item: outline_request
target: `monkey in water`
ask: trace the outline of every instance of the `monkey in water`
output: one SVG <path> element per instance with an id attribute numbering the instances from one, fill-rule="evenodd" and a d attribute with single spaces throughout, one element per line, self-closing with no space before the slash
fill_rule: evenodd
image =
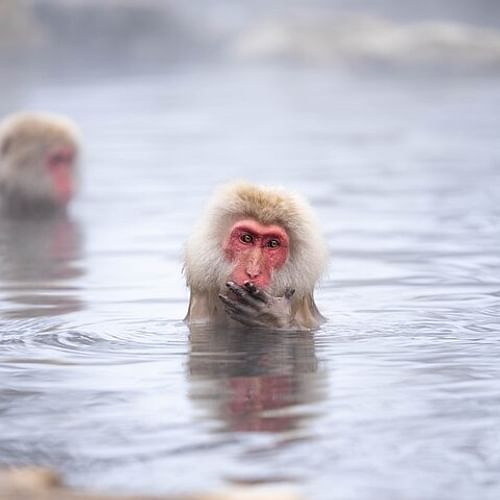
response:
<path id="1" fill-rule="evenodd" d="M 80 134 L 75 124 L 66 117 L 44 113 L 23 112 L 10 115 L 0 123 L 0 199 L 2 207 L 5 211 L 16 214 L 36 214 L 57 211 L 65 208 L 75 193 L 77 181 L 77 168 L 79 152 Z"/>
<path id="2" fill-rule="evenodd" d="M 317 328 L 324 319 L 316 306 L 313 295 L 315 285 L 326 269 L 328 257 L 327 246 L 309 204 L 299 196 L 277 188 L 262 187 L 248 183 L 234 183 L 222 187 L 214 196 L 186 245 L 184 271 L 190 292 L 190 300 L 186 320 L 189 325 L 241 325 L 252 328 L 266 328 L 276 330 L 311 330 Z"/>

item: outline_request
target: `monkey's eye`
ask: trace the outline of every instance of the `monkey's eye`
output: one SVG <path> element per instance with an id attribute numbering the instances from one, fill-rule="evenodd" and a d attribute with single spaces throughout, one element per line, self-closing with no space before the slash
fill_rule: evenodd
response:
<path id="1" fill-rule="evenodd" d="M 279 240 L 275 238 L 269 240 L 267 244 L 268 247 L 272 248 L 276 248 L 281 245 L 280 244 Z"/>
<path id="2" fill-rule="evenodd" d="M 245 233 L 240 236 L 240 241 L 244 243 L 248 244 L 253 242 L 253 237 L 249 233 Z"/>

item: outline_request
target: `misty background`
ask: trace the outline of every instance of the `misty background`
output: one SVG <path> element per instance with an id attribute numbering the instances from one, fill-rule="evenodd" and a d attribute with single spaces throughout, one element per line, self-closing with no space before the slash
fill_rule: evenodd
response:
<path id="1" fill-rule="evenodd" d="M 82 130 L 81 192 L 62 218 L 21 222 L 0 218 L 0 465 L 44 465 L 59 471 L 70 486 L 115 493 L 187 493 L 213 491 L 232 485 L 286 485 L 297 489 L 307 498 L 322 500 L 463 500 L 500 498 L 500 446 L 499 437 L 500 358 L 500 3 L 495 0 L 191 1 L 0 0 L 0 116 L 23 109 L 67 114 Z M 221 183 L 241 178 L 298 191 L 312 203 L 330 247 L 331 265 L 315 292 L 316 303 L 328 322 L 311 335 L 232 335 L 222 330 L 193 336 L 183 322 L 189 298 L 182 272 L 183 245 L 212 191 Z"/>
<path id="2" fill-rule="evenodd" d="M 436 73 L 446 73 L 460 69 L 464 71 L 498 71 L 500 56 L 500 5 L 493 0 L 450 0 L 411 2 L 393 0 L 355 1 L 340 0 L 288 1 L 193 1 L 189 2 L 159 1 L 110 0 L 106 2 L 75 0 L 2 0 L 0 7 L 0 53 L 3 63 L 11 67 L 26 66 L 41 68 L 49 67 L 60 73 L 82 69 L 89 70 L 104 66 L 127 69 L 133 64 L 161 71 L 173 63 L 239 62 L 251 60 L 287 60 L 304 64 L 351 65 L 371 65 L 408 70 L 432 68 Z"/>

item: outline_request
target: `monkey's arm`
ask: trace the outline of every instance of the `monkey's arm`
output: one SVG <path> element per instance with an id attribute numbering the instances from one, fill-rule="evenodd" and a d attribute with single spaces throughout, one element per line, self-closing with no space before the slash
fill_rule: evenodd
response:
<path id="1" fill-rule="evenodd" d="M 217 294 L 215 293 L 205 293 L 197 291 L 193 291 L 190 296 L 188 311 L 185 320 L 189 325 L 201 325 L 223 323 L 225 318 L 224 312 L 218 303 Z"/>
<path id="2" fill-rule="evenodd" d="M 308 311 L 302 311 L 303 307 L 294 311 L 292 307 L 292 297 L 295 291 L 289 288 L 282 297 L 273 297 L 263 290 L 256 287 L 250 281 L 241 287 L 233 282 L 228 282 L 227 287 L 232 292 L 231 296 L 219 294 L 219 297 L 228 316 L 242 324 L 249 327 L 285 330 L 309 330 L 319 326 L 318 318 L 306 317 Z"/>

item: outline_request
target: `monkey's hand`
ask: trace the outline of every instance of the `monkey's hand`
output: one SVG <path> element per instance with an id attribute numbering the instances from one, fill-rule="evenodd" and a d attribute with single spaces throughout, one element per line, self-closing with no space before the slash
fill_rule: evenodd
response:
<path id="1" fill-rule="evenodd" d="M 225 310 L 229 317 L 248 327 L 278 329 L 289 330 L 294 329 L 291 307 L 291 298 L 296 290 L 287 288 L 284 295 L 280 297 L 273 296 L 261 289 L 256 287 L 252 282 L 246 282 L 242 287 L 231 281 L 225 284 L 232 293 L 231 297 L 225 295 L 219 294 L 219 298 L 223 302 Z"/>

